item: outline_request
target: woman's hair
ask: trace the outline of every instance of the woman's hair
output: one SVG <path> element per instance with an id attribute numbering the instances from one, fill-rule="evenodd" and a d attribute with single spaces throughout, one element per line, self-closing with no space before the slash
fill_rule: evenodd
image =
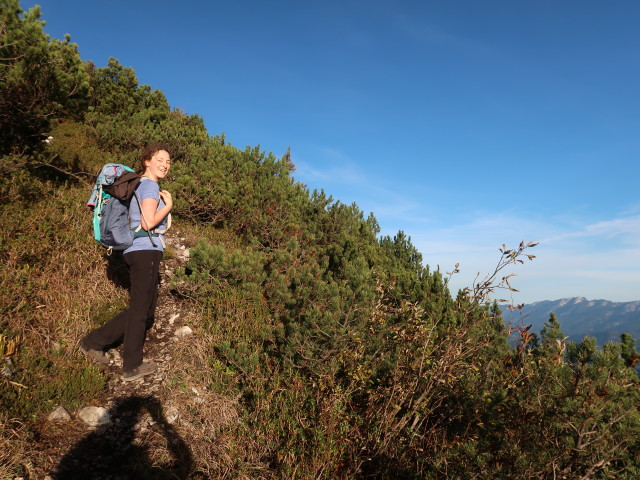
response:
<path id="1" fill-rule="evenodd" d="M 137 173 L 142 175 L 146 169 L 145 161 L 149 160 L 159 151 L 163 150 L 169 153 L 169 151 L 166 145 L 162 143 L 156 142 L 148 145 L 144 148 L 141 155 Z"/>

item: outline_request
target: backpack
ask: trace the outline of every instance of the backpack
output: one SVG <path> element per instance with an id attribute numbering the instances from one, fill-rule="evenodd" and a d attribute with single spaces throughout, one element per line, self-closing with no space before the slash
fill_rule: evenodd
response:
<path id="1" fill-rule="evenodd" d="M 129 208 L 132 197 L 137 201 L 143 220 L 144 218 L 139 197 L 135 191 L 141 179 L 130 167 L 119 164 L 108 163 L 103 166 L 97 177 L 87 206 L 93 211 L 93 224 L 94 238 L 99 244 L 108 249 L 109 255 L 113 250 L 122 251 L 132 246 L 134 238 L 148 235 L 153 246 L 157 247 L 152 237 L 159 237 L 158 232 L 144 231 L 141 225 L 134 229 L 131 228 L 129 217 Z"/>

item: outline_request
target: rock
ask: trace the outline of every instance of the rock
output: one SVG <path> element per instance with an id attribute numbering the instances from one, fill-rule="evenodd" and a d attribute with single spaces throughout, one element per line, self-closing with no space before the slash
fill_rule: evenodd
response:
<path id="1" fill-rule="evenodd" d="M 80 410 L 78 413 L 79 418 L 88 425 L 94 427 L 96 426 L 109 424 L 111 421 L 110 416 L 107 409 L 103 407 L 89 406 L 91 407 L 86 407 Z"/>
<path id="2" fill-rule="evenodd" d="M 165 417 L 168 424 L 173 424 L 177 421 L 179 417 L 179 413 L 178 409 L 174 406 L 170 406 L 166 409 L 165 413 Z"/>
<path id="3" fill-rule="evenodd" d="M 113 360 L 116 365 L 121 366 L 122 362 L 122 359 L 120 353 L 116 350 L 112 350 L 107 354 L 111 354 Z"/>
<path id="4" fill-rule="evenodd" d="M 59 406 L 49 415 L 48 420 L 52 422 L 66 422 L 71 420 L 71 417 L 67 410 L 62 406 Z"/>
<path id="5" fill-rule="evenodd" d="M 174 314 L 169 320 L 168 323 L 171 325 L 173 325 L 176 319 L 177 320 L 180 316 L 179 312 L 178 314 Z"/>
<path id="6" fill-rule="evenodd" d="M 187 326 L 182 326 L 175 331 L 175 336 L 179 338 L 181 338 L 192 334 L 193 332 L 191 328 Z"/>

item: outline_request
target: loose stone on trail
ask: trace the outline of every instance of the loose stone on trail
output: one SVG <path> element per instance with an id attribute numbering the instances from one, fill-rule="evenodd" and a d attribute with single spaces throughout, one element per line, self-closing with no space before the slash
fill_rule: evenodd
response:
<path id="1" fill-rule="evenodd" d="M 174 406 L 169 406 L 165 411 L 165 415 L 167 423 L 170 424 L 174 424 L 177 420 L 179 417 L 179 413 L 178 409 Z"/>
<path id="2" fill-rule="evenodd" d="M 93 427 L 97 426 L 104 425 L 111 423 L 111 419 L 107 409 L 102 407 L 89 406 L 81 409 L 78 413 L 78 417 L 86 424 Z"/>
<path id="3" fill-rule="evenodd" d="M 175 331 L 175 336 L 179 338 L 181 338 L 192 334 L 193 332 L 191 328 L 187 326 L 182 326 Z"/>
<path id="4" fill-rule="evenodd" d="M 71 417 L 67 410 L 62 406 L 59 406 L 49 415 L 48 420 L 52 422 L 66 422 L 71 420 Z"/>

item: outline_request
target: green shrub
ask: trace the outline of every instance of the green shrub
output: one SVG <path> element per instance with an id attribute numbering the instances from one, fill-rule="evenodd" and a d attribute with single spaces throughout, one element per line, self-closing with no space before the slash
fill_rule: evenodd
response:
<path id="1" fill-rule="evenodd" d="M 95 366 L 89 366 L 84 362 L 68 363 L 51 356 L 34 356 L 26 349 L 16 359 L 14 364 L 15 374 L 11 379 L 0 382 L 0 402 L 9 416 L 19 418 L 34 418 L 39 415 L 49 413 L 55 409 L 58 405 L 62 405 L 71 410 L 78 408 L 102 393 L 106 382 L 104 375 Z"/>

